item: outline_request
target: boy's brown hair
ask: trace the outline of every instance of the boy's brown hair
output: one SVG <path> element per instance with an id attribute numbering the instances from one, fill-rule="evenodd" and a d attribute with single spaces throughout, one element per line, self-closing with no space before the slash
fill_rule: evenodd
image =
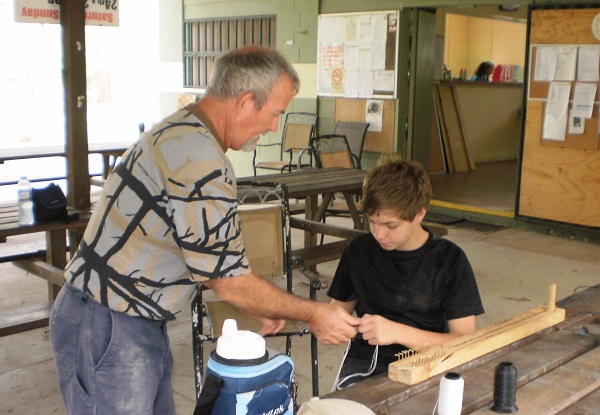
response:
<path id="1" fill-rule="evenodd" d="M 400 219 L 412 222 L 422 208 L 427 208 L 432 196 L 432 189 L 429 176 L 419 162 L 402 160 L 401 156 L 397 154 L 383 156 L 379 160 L 376 167 L 367 173 L 364 181 L 362 195 L 362 208 L 365 214 L 372 215 L 383 209 L 389 209 L 395 211 Z"/>

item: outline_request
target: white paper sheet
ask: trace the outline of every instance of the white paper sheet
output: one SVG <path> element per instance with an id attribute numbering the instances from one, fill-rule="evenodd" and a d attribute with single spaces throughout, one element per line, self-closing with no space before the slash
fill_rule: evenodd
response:
<path id="1" fill-rule="evenodd" d="M 366 111 L 366 122 L 370 123 L 368 131 L 378 132 L 382 132 L 382 123 L 384 103 L 383 100 L 367 100 Z"/>
<path id="2" fill-rule="evenodd" d="M 319 35 L 319 41 L 322 43 L 341 43 L 345 41 L 346 35 L 346 20 L 342 17 L 321 17 L 321 24 L 319 27 L 320 30 Z"/>
<path id="3" fill-rule="evenodd" d="M 373 87 L 374 91 L 390 92 L 394 92 L 395 78 L 395 72 L 391 70 L 378 70 L 374 72 L 374 82 Z"/>
<path id="4" fill-rule="evenodd" d="M 577 82 L 575 85 L 572 112 L 574 116 L 591 119 L 592 115 L 597 87 L 597 83 L 587 83 Z"/>
<path id="5" fill-rule="evenodd" d="M 534 76 L 534 81 L 553 81 L 556 67 L 557 55 L 557 47 L 538 47 L 536 51 L 536 62 Z"/>
<path id="6" fill-rule="evenodd" d="M 345 70 L 344 87 L 344 96 L 350 98 L 358 98 L 359 78 L 359 74 L 358 70 Z"/>
<path id="7" fill-rule="evenodd" d="M 596 46 L 579 46 L 577 69 L 577 80 L 581 82 L 597 82 L 600 80 L 599 76 L 600 60 L 600 47 Z"/>
<path id="8" fill-rule="evenodd" d="M 543 133 L 543 138 L 548 140 L 561 141 L 565 141 L 567 121 L 568 116 L 566 114 L 561 116 L 554 116 L 550 114 L 546 113 L 544 118 Z"/>
<path id="9" fill-rule="evenodd" d="M 344 48 L 344 68 L 347 70 L 354 70 L 358 68 L 358 60 L 359 62 L 358 53 L 358 47 L 355 45 L 350 45 L 346 44 Z"/>
<path id="10" fill-rule="evenodd" d="M 557 117 L 562 116 L 567 114 L 571 85 L 571 83 L 567 82 L 551 82 L 549 89 L 546 106 L 546 112 L 552 115 Z"/>
<path id="11" fill-rule="evenodd" d="M 358 96 L 361 98 L 372 98 L 373 94 L 373 70 L 359 70 L 359 89 Z"/>
<path id="12" fill-rule="evenodd" d="M 554 75 L 554 80 L 559 81 L 575 81 L 575 71 L 577 59 L 577 46 L 562 46 L 557 48 L 557 56 L 556 67 Z"/>

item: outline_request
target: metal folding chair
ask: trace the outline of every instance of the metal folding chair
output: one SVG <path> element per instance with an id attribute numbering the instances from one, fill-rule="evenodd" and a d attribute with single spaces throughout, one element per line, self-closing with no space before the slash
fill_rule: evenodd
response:
<path id="1" fill-rule="evenodd" d="M 335 134 L 344 135 L 346 138 L 352 155 L 355 160 L 354 164 L 356 168 L 360 169 L 362 156 L 367 130 L 370 124 L 371 123 L 361 122 L 339 121 L 335 125 L 333 133 Z"/>
<path id="2" fill-rule="evenodd" d="M 283 172 L 312 166 L 312 154 L 310 150 L 310 139 L 314 136 L 317 119 L 317 115 L 313 113 L 301 112 L 291 112 L 286 114 L 285 120 L 282 133 L 282 138 L 280 143 L 266 144 L 259 144 L 254 152 L 253 160 L 254 176 L 259 169 L 272 170 Z M 280 156 L 278 160 L 270 161 L 257 161 L 257 155 L 260 147 L 280 146 Z M 304 161 L 307 156 L 309 161 Z"/>
<path id="3" fill-rule="evenodd" d="M 286 186 L 262 185 L 247 183 L 238 183 L 238 191 L 240 224 L 247 256 L 250 262 L 253 272 L 265 278 L 286 277 L 287 292 L 293 293 L 292 265 L 296 265 L 304 276 L 309 279 L 310 284 L 309 297 L 316 302 L 316 293 L 321 287 L 320 279 L 305 266 L 301 258 L 293 257 L 291 253 L 291 237 L 289 219 L 289 204 Z M 196 380 L 196 396 L 199 397 L 202 387 L 205 361 L 204 342 L 215 342 L 221 334 L 222 325 L 225 319 L 231 318 L 237 321 L 238 329 L 259 332 L 262 326 L 260 322 L 246 315 L 231 305 L 223 301 L 204 301 L 203 290 L 200 286 L 192 303 L 193 356 Z M 317 340 L 301 322 L 287 321 L 285 327 L 273 336 L 286 336 L 285 354 L 291 355 L 292 345 L 292 336 L 302 336 L 306 334 L 311 335 L 312 387 L 313 396 L 319 395 L 318 373 L 318 357 Z M 205 332 L 205 325 L 209 328 Z"/>

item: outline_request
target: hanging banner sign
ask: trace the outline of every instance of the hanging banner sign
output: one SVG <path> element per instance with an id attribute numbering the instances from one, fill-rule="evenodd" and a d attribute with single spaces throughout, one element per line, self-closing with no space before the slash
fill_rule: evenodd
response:
<path id="1" fill-rule="evenodd" d="M 60 23 L 60 0 L 14 0 L 14 18 L 15 22 L 30 23 Z M 101 26 L 119 26 L 118 0 L 85 0 L 85 20 L 86 25 Z"/>

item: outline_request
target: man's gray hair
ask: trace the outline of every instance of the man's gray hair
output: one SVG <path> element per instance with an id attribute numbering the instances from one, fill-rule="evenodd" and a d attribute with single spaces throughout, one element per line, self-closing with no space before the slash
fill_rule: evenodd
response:
<path id="1" fill-rule="evenodd" d="M 294 87 L 294 95 L 298 92 L 300 85 L 300 79 L 295 69 L 278 51 L 258 46 L 249 46 L 228 53 L 222 56 L 216 61 L 206 93 L 218 99 L 224 99 L 236 97 L 247 92 L 252 92 L 258 109 L 262 108 L 272 90 L 282 75 L 286 75 L 291 81 Z"/>

